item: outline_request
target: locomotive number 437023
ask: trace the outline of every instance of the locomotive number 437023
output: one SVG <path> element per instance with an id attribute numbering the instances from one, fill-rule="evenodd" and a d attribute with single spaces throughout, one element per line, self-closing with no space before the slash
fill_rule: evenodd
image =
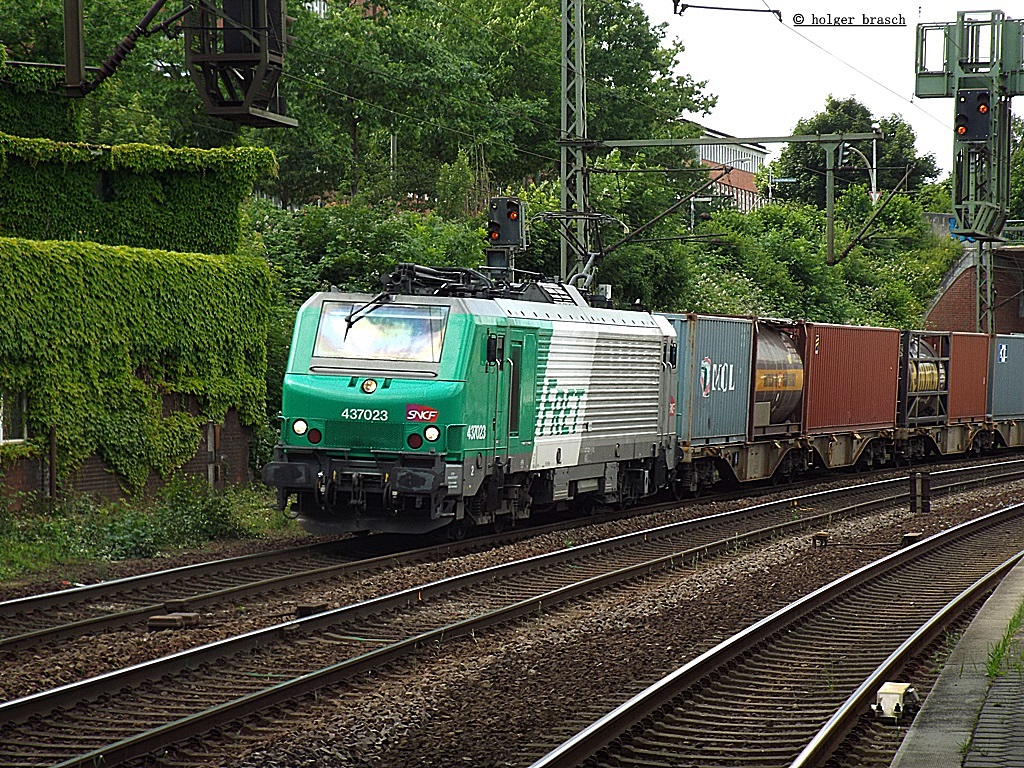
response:
<path id="1" fill-rule="evenodd" d="M 387 421 L 389 417 L 388 411 L 384 409 L 345 408 L 341 413 L 341 418 L 353 420 L 378 421 Z"/>

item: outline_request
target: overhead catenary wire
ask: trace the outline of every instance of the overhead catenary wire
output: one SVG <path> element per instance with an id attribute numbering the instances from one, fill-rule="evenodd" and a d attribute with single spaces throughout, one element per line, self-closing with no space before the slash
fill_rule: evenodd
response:
<path id="1" fill-rule="evenodd" d="M 857 67 L 800 32 L 795 27 L 785 24 L 780 17 L 779 22 L 797 36 L 853 71 L 899 99 L 907 103 L 934 121 L 946 128 L 952 127 L 949 123 L 936 117 L 922 107 L 913 100 L 894 90 Z M 768 7 L 767 0 L 762 0 L 763 4 Z"/>

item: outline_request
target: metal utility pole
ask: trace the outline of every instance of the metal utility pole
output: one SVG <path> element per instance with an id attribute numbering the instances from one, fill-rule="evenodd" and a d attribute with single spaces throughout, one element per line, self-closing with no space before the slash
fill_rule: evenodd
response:
<path id="1" fill-rule="evenodd" d="M 584 0 L 561 0 L 561 48 L 561 149 L 560 153 L 561 183 L 560 207 L 565 217 L 566 236 L 561 238 L 560 255 L 560 278 L 568 278 L 570 254 L 574 256 L 578 270 L 586 261 L 589 248 L 586 219 L 587 183 L 585 167 L 585 143 L 587 138 L 584 35 Z"/>
<path id="2" fill-rule="evenodd" d="M 955 98 L 953 190 L 953 235 L 979 242 L 977 273 L 977 329 L 989 333 L 995 333 L 992 277 L 993 273 L 991 242 L 1002 240 L 1001 233 L 1008 216 L 1009 193 L 1011 97 L 1024 93 L 1024 22 L 1006 18 L 1001 11 L 958 12 L 956 23 L 917 25 L 915 94 L 922 98 Z"/>
<path id="3" fill-rule="evenodd" d="M 83 96 L 85 91 L 85 71 L 83 33 L 83 16 L 81 0 L 64 0 L 64 34 L 65 56 L 65 83 L 66 95 L 74 98 Z"/>

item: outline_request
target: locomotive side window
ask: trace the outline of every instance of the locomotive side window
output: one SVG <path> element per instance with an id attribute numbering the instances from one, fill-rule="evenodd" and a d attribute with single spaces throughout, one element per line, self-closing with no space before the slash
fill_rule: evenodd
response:
<path id="1" fill-rule="evenodd" d="M 449 310 L 447 306 L 380 305 L 358 316 L 351 324 L 348 317 L 359 307 L 351 302 L 323 302 L 313 355 L 317 357 L 401 361 L 439 363 Z"/>

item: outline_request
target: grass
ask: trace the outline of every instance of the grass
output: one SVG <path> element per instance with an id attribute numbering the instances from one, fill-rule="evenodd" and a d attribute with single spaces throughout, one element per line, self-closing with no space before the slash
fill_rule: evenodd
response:
<path id="1" fill-rule="evenodd" d="M 1009 671 L 1014 670 L 1019 674 L 1024 674 L 1024 649 L 1020 640 L 1014 639 L 1024 623 L 1024 601 L 1018 607 L 999 641 L 989 648 L 986 666 L 986 674 L 992 678 L 1005 674 Z"/>
<path id="2" fill-rule="evenodd" d="M 224 491 L 212 491 L 200 478 L 184 477 L 172 481 L 153 499 L 112 503 L 98 502 L 88 497 L 78 496 L 44 504 L 32 504 L 30 499 L 21 499 L 23 508 L 15 510 L 10 500 L 0 497 L 0 582 L 12 580 L 66 565 L 152 557 L 188 548 L 200 547 L 214 541 L 261 538 L 292 528 L 294 524 L 272 508 L 269 492 L 261 488 L 235 488 Z"/>

